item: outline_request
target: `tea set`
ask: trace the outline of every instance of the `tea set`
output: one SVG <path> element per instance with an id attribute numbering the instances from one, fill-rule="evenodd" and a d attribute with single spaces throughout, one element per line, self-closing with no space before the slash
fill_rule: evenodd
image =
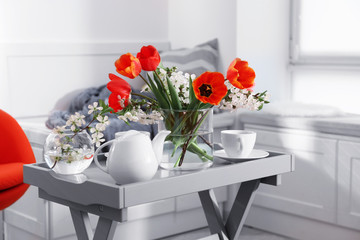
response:
<path id="1" fill-rule="evenodd" d="M 117 184 L 126 184 L 149 180 L 154 177 L 158 169 L 163 156 L 163 148 L 166 137 L 172 132 L 166 130 L 161 130 L 151 141 L 149 132 L 138 131 L 134 130 L 130 130 L 125 132 L 119 132 L 115 134 L 115 139 L 109 141 L 101 145 L 94 153 L 94 162 L 98 168 L 111 176 Z M 237 162 L 252 159 L 262 158 L 268 156 L 268 152 L 262 150 L 254 149 L 256 138 L 256 132 L 244 130 L 223 130 L 221 133 L 221 144 L 219 144 L 223 149 L 214 151 L 214 156 L 233 162 Z M 109 153 L 105 153 L 106 159 L 105 164 L 101 164 L 98 157 L 102 154 L 102 149 L 108 146 L 110 147 Z"/>

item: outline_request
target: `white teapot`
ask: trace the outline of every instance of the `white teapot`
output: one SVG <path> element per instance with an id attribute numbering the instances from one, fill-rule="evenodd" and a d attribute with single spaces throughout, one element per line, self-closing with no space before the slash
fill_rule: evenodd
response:
<path id="1" fill-rule="evenodd" d="M 148 180 L 152 178 L 157 171 L 162 156 L 164 140 L 170 132 L 165 130 L 158 133 L 152 142 L 148 136 L 140 132 L 131 129 L 120 137 L 105 143 L 97 149 L 94 155 L 94 161 L 99 168 L 110 175 L 115 180 L 117 184 L 125 184 L 135 182 Z M 107 145 L 111 145 L 108 158 L 107 157 L 106 167 L 101 166 L 98 160 L 98 154 L 101 149 Z"/>

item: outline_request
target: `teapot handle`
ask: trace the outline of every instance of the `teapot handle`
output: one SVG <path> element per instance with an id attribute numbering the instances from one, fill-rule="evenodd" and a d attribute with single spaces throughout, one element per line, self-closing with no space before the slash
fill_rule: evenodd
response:
<path id="1" fill-rule="evenodd" d="M 101 165 L 98 161 L 98 154 L 99 152 L 102 148 L 111 144 L 116 140 L 114 139 L 115 140 L 111 140 L 103 144 L 95 151 L 94 156 L 94 161 L 98 168 L 103 171 L 107 173 L 108 173 L 108 169 L 105 167 L 101 166 Z"/>

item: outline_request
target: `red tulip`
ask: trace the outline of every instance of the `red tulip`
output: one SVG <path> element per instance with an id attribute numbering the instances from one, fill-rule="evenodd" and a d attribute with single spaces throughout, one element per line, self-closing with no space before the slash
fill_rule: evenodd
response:
<path id="1" fill-rule="evenodd" d="M 221 73 L 217 72 L 205 72 L 193 81 L 192 86 L 193 84 L 194 93 L 197 99 L 204 103 L 209 103 L 213 105 L 218 105 L 222 99 L 226 96 L 228 90 L 224 82 L 224 77 Z"/>
<path id="2" fill-rule="evenodd" d="M 107 88 L 111 91 L 111 93 L 109 97 L 109 106 L 114 109 L 115 113 L 121 110 L 128 105 L 129 98 L 131 90 L 131 87 L 129 83 L 123 79 L 113 74 L 109 74 L 109 77 L 111 81 L 107 84 Z"/>
<path id="3" fill-rule="evenodd" d="M 137 57 L 140 61 L 142 69 L 143 69 L 146 71 L 155 71 L 157 68 L 160 62 L 160 56 L 156 48 L 151 45 L 147 46 L 143 46 L 140 51 L 141 52 L 137 53 Z"/>
<path id="4" fill-rule="evenodd" d="M 254 86 L 255 72 L 252 68 L 248 67 L 248 62 L 244 61 L 243 62 L 240 58 L 236 58 L 230 65 L 227 72 L 227 78 L 231 83 L 234 86 L 241 89 L 246 89 L 251 88 Z"/>
<path id="5" fill-rule="evenodd" d="M 131 53 L 126 53 L 128 54 L 123 54 L 115 63 L 116 71 L 120 74 L 126 77 L 133 79 L 139 75 L 141 71 L 141 65 L 139 59 L 135 58 Z"/>

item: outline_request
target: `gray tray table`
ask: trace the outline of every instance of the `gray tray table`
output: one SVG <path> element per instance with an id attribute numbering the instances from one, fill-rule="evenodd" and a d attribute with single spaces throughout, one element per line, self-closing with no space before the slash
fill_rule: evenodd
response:
<path id="1" fill-rule="evenodd" d="M 281 181 L 280 174 L 294 171 L 294 155 L 271 152 L 268 157 L 239 163 L 231 163 L 215 158 L 213 167 L 205 170 L 180 172 L 176 171 L 158 170 L 154 178 L 148 181 L 122 185 L 117 185 L 110 176 L 92 165 L 82 174 L 68 176 L 56 174 L 44 163 L 37 163 L 24 166 L 24 182 L 39 187 L 39 198 L 55 202 L 69 207 L 78 239 L 97 239 L 112 239 L 115 231 L 116 223 L 127 221 L 127 208 L 133 206 L 197 192 L 201 201 L 211 234 L 207 239 L 238 239 L 248 211 L 254 198 L 254 194 L 260 183 L 279 185 Z M 231 185 L 237 183 L 241 184 L 226 222 L 223 221 L 213 190 L 218 187 Z M 88 213 L 98 215 L 99 219 L 95 231 L 91 229 Z"/>

